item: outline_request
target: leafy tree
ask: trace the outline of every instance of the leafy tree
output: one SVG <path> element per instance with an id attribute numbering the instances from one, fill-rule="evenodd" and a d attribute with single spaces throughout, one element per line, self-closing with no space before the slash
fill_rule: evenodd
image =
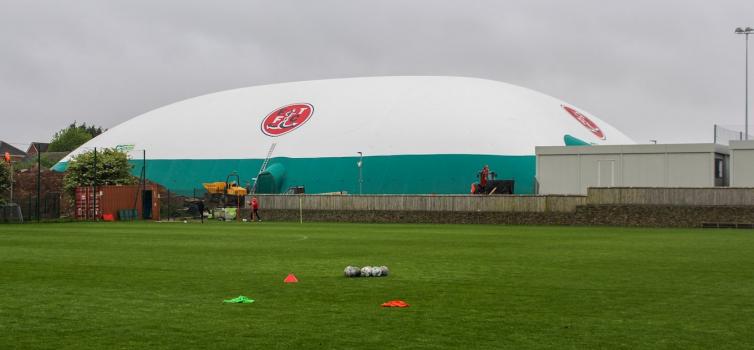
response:
<path id="1" fill-rule="evenodd" d="M 113 149 L 102 149 L 97 151 L 96 177 L 97 185 L 122 185 L 135 184 L 138 180 L 129 173 L 132 167 L 128 162 L 128 158 L 126 154 Z M 80 154 L 70 160 L 63 182 L 65 190 L 70 193 L 74 193 L 76 187 L 83 186 L 90 186 L 94 185 L 95 177 L 94 150 Z"/>
<path id="2" fill-rule="evenodd" d="M 72 151 L 91 139 L 93 137 L 87 131 L 77 128 L 66 128 L 56 133 L 48 148 L 48 152 L 68 152 Z"/>
<path id="3" fill-rule="evenodd" d="M 11 182 L 10 175 L 10 168 L 7 164 L 3 162 L 4 163 L 0 163 L 0 194 L 4 193 L 10 189 Z M 0 196 L 0 204 L 4 203 L 4 198 Z"/>
<path id="4" fill-rule="evenodd" d="M 88 126 L 84 123 L 78 128 L 81 128 L 88 132 L 92 137 L 93 138 L 103 133 L 104 131 L 102 127 L 95 127 L 94 125 L 90 126 Z M 77 125 L 74 121 L 73 126 Z"/>
<path id="5" fill-rule="evenodd" d="M 84 123 L 79 125 L 75 122 L 67 127 L 57 132 L 54 136 L 48 148 L 48 152 L 68 152 L 72 151 L 81 145 L 105 131 L 101 127 L 89 126 Z"/>

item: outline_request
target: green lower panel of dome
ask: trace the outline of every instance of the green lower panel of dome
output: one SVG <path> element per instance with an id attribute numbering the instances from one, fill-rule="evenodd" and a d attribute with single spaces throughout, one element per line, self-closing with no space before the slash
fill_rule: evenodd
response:
<path id="1" fill-rule="evenodd" d="M 535 156 L 463 155 L 441 155 L 404 155 L 364 157 L 361 172 L 362 183 L 361 190 L 363 194 L 468 194 L 472 183 L 478 181 L 477 174 L 486 163 L 497 175 L 497 179 L 511 179 L 515 181 L 515 194 L 535 194 Z M 307 193 L 322 193 L 344 191 L 353 194 L 359 194 L 359 178 L 358 157 L 293 158 L 278 157 L 270 159 L 266 172 L 260 176 L 257 193 L 284 193 L 290 186 L 304 186 Z M 176 159 L 172 160 L 146 160 L 147 178 L 168 188 L 172 191 L 189 195 L 196 189 L 202 189 L 202 183 L 209 182 L 225 181 L 228 174 L 235 171 L 239 174 L 243 187 L 254 180 L 264 159 L 235 159 L 201 160 Z M 133 160 L 133 174 L 137 176 L 141 173 L 142 160 Z M 63 171 L 68 164 L 58 163 L 54 170 Z"/>

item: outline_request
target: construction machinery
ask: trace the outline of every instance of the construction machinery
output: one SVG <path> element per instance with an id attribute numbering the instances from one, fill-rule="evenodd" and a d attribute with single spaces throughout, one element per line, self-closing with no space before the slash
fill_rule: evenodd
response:
<path id="1" fill-rule="evenodd" d="M 254 179 L 254 184 L 249 188 L 245 188 L 241 186 L 240 176 L 234 171 L 227 176 L 225 182 L 219 182 L 203 183 L 203 186 L 207 192 L 206 205 L 213 217 L 220 220 L 233 220 L 238 218 L 238 209 L 243 208 L 245 204 L 245 196 L 249 193 L 254 194 L 258 187 L 258 181 L 261 174 L 266 170 L 277 143 L 272 143 L 257 175 Z"/>
<path id="2" fill-rule="evenodd" d="M 207 197 L 208 207 L 213 208 L 219 207 L 224 208 L 229 207 L 238 208 L 243 207 L 248 190 L 240 185 L 240 177 L 235 171 L 227 176 L 225 182 L 219 182 L 203 183 L 203 186 L 207 192 Z"/>

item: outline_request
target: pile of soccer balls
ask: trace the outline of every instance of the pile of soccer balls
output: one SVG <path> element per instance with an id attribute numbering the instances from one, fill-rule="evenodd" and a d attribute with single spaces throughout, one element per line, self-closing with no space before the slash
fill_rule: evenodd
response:
<path id="1" fill-rule="evenodd" d="M 365 266 L 361 268 L 354 266 L 347 266 L 344 270 L 344 276 L 349 277 L 381 277 L 388 276 L 389 271 L 387 266 Z"/>

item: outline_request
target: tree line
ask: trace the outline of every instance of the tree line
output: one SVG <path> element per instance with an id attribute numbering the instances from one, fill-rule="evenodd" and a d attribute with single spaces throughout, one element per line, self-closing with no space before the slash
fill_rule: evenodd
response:
<path id="1" fill-rule="evenodd" d="M 117 149 L 97 149 L 96 162 L 95 159 L 94 150 L 89 150 L 74 157 L 69 161 L 63 182 L 63 189 L 66 193 L 73 194 L 76 187 L 98 185 L 122 185 L 138 183 L 136 178 L 130 174 L 132 166 L 128 161 L 128 154 Z M 71 152 L 88 141 L 106 131 L 101 127 L 74 122 L 55 134 L 47 149 L 48 152 Z M 0 204 L 4 203 L 4 194 L 10 189 L 11 181 L 10 165 L 3 161 L 0 165 Z M 16 170 L 21 168 L 14 164 Z M 29 160 L 30 164 L 36 161 Z"/>
<path id="2" fill-rule="evenodd" d="M 55 133 L 48 147 L 48 152 L 71 152 L 93 138 L 101 134 L 106 130 L 101 127 L 90 125 L 88 126 L 85 122 L 79 125 L 75 121 L 67 127 Z"/>

